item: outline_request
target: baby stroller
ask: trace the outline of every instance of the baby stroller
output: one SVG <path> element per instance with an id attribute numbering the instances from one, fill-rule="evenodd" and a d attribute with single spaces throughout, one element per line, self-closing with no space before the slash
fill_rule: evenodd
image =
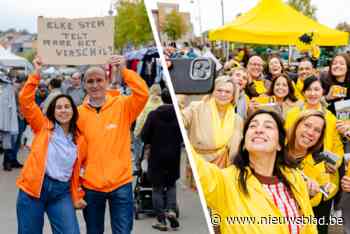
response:
<path id="1" fill-rule="evenodd" d="M 136 170 L 134 174 L 136 177 L 134 191 L 134 212 L 135 220 L 139 220 L 140 218 L 140 214 L 144 214 L 152 217 L 156 216 L 153 208 L 152 199 L 152 186 L 148 178 L 147 173 L 147 163 L 144 161 L 143 163 L 144 155 L 144 148 L 142 151 L 141 157 L 139 157 L 139 159 L 136 163 Z M 177 219 L 179 217 L 179 213 L 178 204 L 177 207 L 175 211 Z"/>
<path id="2" fill-rule="evenodd" d="M 148 166 L 143 163 L 142 162 L 144 158 L 144 150 L 143 148 L 141 155 L 136 163 L 136 170 L 134 174 L 136 177 L 135 185 L 134 190 L 134 212 L 135 218 L 136 220 L 140 219 L 140 214 L 145 214 L 151 216 L 155 216 L 152 203 L 152 186 L 150 182 L 147 177 L 147 167 Z"/>

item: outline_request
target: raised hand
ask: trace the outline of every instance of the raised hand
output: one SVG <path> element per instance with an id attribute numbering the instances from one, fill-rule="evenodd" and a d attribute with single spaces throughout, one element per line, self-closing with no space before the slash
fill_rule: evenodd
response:
<path id="1" fill-rule="evenodd" d="M 124 69 L 125 67 L 126 69 L 126 61 L 124 57 L 125 56 L 119 55 L 112 55 L 109 60 L 108 63 L 112 66 L 112 70 L 114 67 L 115 69 L 120 71 Z"/>
<path id="2" fill-rule="evenodd" d="M 43 63 L 41 57 L 37 55 L 34 59 L 33 62 L 34 67 L 35 71 L 35 72 L 38 76 L 40 73 L 41 67 L 42 69 Z"/>

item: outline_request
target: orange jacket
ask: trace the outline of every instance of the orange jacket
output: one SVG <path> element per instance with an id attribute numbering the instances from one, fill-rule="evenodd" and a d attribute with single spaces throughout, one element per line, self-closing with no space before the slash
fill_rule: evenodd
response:
<path id="1" fill-rule="evenodd" d="M 29 155 L 17 181 L 17 186 L 30 195 L 39 199 L 46 169 L 47 153 L 49 141 L 52 133 L 53 125 L 42 112 L 39 107 L 35 102 L 35 91 L 41 78 L 37 75 L 31 75 L 20 93 L 19 98 L 20 109 L 23 115 L 31 127 L 35 135 Z M 73 169 L 71 181 L 71 192 L 73 201 L 76 202 L 84 196 L 84 192 L 79 186 L 79 182 L 80 168 L 86 155 L 87 146 L 83 136 L 78 136 L 77 139 L 78 156 Z"/>
<path id="2" fill-rule="evenodd" d="M 78 125 L 88 143 L 87 155 L 82 183 L 84 187 L 97 191 L 106 192 L 112 191 L 132 181 L 132 165 L 131 158 L 130 129 L 132 124 L 143 109 L 148 99 L 148 88 L 143 79 L 132 70 L 124 69 L 122 72 L 122 76 L 127 85 L 131 88 L 132 92 L 131 96 L 116 96 L 106 95 L 106 101 L 100 110 L 99 113 L 86 102 L 79 106 L 79 116 Z"/>

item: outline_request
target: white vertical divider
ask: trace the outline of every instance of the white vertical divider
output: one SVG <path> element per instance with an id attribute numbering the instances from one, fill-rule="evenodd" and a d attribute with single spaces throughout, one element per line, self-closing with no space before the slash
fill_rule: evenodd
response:
<path id="1" fill-rule="evenodd" d="M 202 207 L 203 212 L 207 221 L 208 229 L 211 234 L 215 234 L 211 223 L 211 219 L 209 213 L 202 188 L 199 179 L 194 160 L 192 156 L 191 147 L 185 128 L 183 124 L 182 116 L 179 108 L 178 103 L 170 77 L 170 75 L 166 65 L 165 57 L 163 51 L 162 45 L 158 36 L 157 28 L 156 27 L 150 7 L 150 0 L 144 0 L 153 34 L 160 57 L 161 62 L 166 79 L 166 82 L 169 89 L 177 117 L 185 145 L 186 150 L 195 181 L 200 200 Z"/>

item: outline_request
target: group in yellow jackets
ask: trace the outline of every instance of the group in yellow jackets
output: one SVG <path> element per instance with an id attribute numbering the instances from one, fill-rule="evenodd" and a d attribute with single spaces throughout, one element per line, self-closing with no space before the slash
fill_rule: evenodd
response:
<path id="1" fill-rule="evenodd" d="M 265 213 L 278 217 L 271 209 L 279 209 L 270 203 L 271 207 L 267 208 L 264 203 L 269 196 L 264 189 L 256 168 L 261 168 L 264 162 L 251 160 L 254 153 L 249 151 L 246 146 L 246 136 L 249 124 L 260 111 L 275 112 L 276 110 L 285 121 L 284 126 L 288 133 L 288 138 L 285 143 L 289 154 L 288 164 L 281 172 L 289 180 L 295 173 L 299 180 L 294 184 L 303 187 L 304 197 L 299 201 L 299 195 L 292 193 L 301 208 L 301 203 L 307 204 L 309 213 L 318 217 L 329 217 L 332 203 L 339 191 L 340 179 L 339 171 L 344 157 L 344 149 L 340 134 L 350 136 L 349 125 L 339 121 L 333 113 L 327 109 L 327 104 L 324 98 L 324 91 L 319 77 L 315 76 L 316 72 L 311 62 L 305 59 L 300 62 L 298 69 L 298 77 L 295 83 L 283 71 L 283 64 L 276 58 L 269 59 L 269 69 L 271 73 L 270 86 L 267 86 L 262 74 L 263 60 L 258 56 L 252 56 L 248 62 L 247 69 L 241 68 L 234 68 L 231 77 L 238 86 L 240 91 L 241 105 L 240 100 L 236 101 L 236 111 L 247 121 L 243 134 L 243 138 L 237 156 L 235 156 L 233 165 L 225 169 L 220 169 L 204 160 L 199 152 L 193 151 L 200 179 L 209 207 L 216 211 L 221 218 L 220 228 L 222 233 L 284 233 L 283 229 L 277 230 L 276 226 L 250 225 L 243 225 L 237 222 L 233 225 L 226 222 L 228 217 L 248 217 L 261 216 Z M 316 225 L 311 227 L 306 225 L 301 233 L 325 233 L 327 226 Z M 319 157 L 320 153 L 326 151 L 336 156 L 336 163 L 332 164 Z M 342 181 L 343 191 L 350 191 L 350 177 L 345 176 Z M 245 159 L 244 176 L 236 159 L 243 155 Z M 243 177 L 249 192 L 249 197 L 240 184 Z M 245 91 L 252 83 L 257 96 Z M 245 110 L 244 106 L 248 107 L 246 114 L 240 114 Z M 294 192 L 293 185 L 290 191 Z M 250 113 L 254 117 L 248 117 Z M 251 193 L 254 199 L 250 199 Z M 216 220 L 215 214 L 213 219 Z"/>
<path id="2" fill-rule="evenodd" d="M 285 119 L 285 129 L 289 129 L 289 136 L 294 134 L 294 141 L 305 140 L 304 151 L 299 154 L 295 143 L 287 142 L 290 164 L 280 172 L 287 177 L 287 181 L 296 177 L 291 175 L 298 175 L 294 184 L 303 187 L 304 197 L 299 200 L 298 193 L 293 194 L 301 209 L 301 203 L 308 207 L 303 214 L 310 212 L 310 216 L 314 214 L 311 207 L 315 207 L 316 215 L 328 215 L 317 212 L 317 207 L 327 201 L 331 201 L 339 190 L 339 174 L 338 169 L 343 161 L 344 150 L 339 133 L 335 131 L 337 122 L 336 118 L 326 107 L 322 99 L 323 92 L 320 80 L 314 76 L 302 80 L 302 94 L 304 101 L 295 101 L 292 106 L 288 106 L 282 114 Z M 271 203 L 269 210 L 263 203 L 267 195 L 256 177 L 256 170 L 253 166 L 259 164 L 250 161 L 247 165 L 244 178 L 249 192 L 255 191 L 253 200 L 243 192 L 239 182 L 240 170 L 235 163 L 227 169 L 221 170 L 202 159 L 198 152 L 193 152 L 205 196 L 209 207 L 215 210 L 221 218 L 220 228 L 222 233 L 260 233 L 264 231 L 270 233 L 284 233 L 283 228 L 279 229 L 273 225 L 243 225 L 236 222 L 234 225 L 227 223 L 227 217 L 246 217 L 262 216 L 265 212 L 272 215 L 270 209 L 279 209 Z M 275 96 L 284 92 L 285 100 L 291 99 L 289 95 L 295 89 L 286 76 L 282 76 L 272 81 L 272 96 L 263 95 L 252 99 L 251 103 L 266 104 L 272 102 L 276 103 L 280 98 Z M 324 161 L 320 162 L 315 160 L 312 154 L 322 151 L 328 151 L 339 157 L 335 166 Z M 301 233 L 317 233 L 316 226 L 304 225 Z M 239 150 L 245 150 L 245 136 L 247 128 L 244 128 L 243 139 Z M 253 117 L 248 118 L 247 125 L 261 110 L 252 112 Z M 276 84 L 284 86 L 280 90 L 276 90 Z M 311 121 L 311 127 L 304 124 Z M 262 195 L 265 195 L 260 199 L 256 199 Z M 296 132 L 301 135 L 296 137 Z M 240 151 L 236 157 L 240 157 Z M 309 131 L 313 132 L 310 137 Z M 250 155 L 250 151 L 245 156 Z M 228 194 L 238 194 L 234 196 Z M 277 213 L 273 214 L 278 217 Z"/>
<path id="3" fill-rule="evenodd" d="M 243 136 L 238 154 L 234 160 L 234 165 L 222 170 L 206 161 L 193 150 L 193 153 L 199 177 L 208 206 L 216 211 L 215 217 L 212 217 L 212 221 L 216 222 L 220 221 L 221 233 L 290 233 L 290 229 L 296 228 L 302 233 L 317 233 L 315 223 L 310 222 L 295 226 L 282 222 L 278 224 L 272 225 L 267 222 L 262 222 L 263 217 L 272 217 L 280 220 L 285 216 L 280 208 L 275 203 L 274 198 L 262 184 L 259 178 L 262 177 L 274 178 L 280 182 L 287 188 L 286 191 L 298 208 L 295 217 L 313 217 L 313 213 L 309 197 L 307 186 L 301 174 L 295 169 L 288 166 L 288 157 L 285 150 L 285 130 L 279 116 L 274 112 L 263 110 L 258 110 L 249 117 L 246 122 L 244 127 Z"/>
<path id="4" fill-rule="evenodd" d="M 317 110 L 323 112 L 325 117 L 326 122 L 326 126 L 324 135 L 323 140 L 323 146 L 322 151 L 328 151 L 333 153 L 339 157 L 339 159 L 337 162 L 336 168 L 333 168 L 335 173 L 330 173 L 330 178 L 332 182 L 337 187 L 329 197 L 323 199 L 328 200 L 334 196 L 338 190 L 339 186 L 339 174 L 338 169 L 342 162 L 343 157 L 344 153 L 343 145 L 339 134 L 336 130 L 336 118 L 330 111 L 326 109 L 322 102 L 323 91 L 320 80 L 316 76 L 311 76 L 304 81 L 303 93 L 305 97 L 305 103 L 301 106 L 295 107 L 290 110 L 287 114 L 285 122 L 285 128 L 290 129 L 302 111 L 309 110 Z M 330 169 L 331 165 L 325 165 L 326 169 Z M 311 162 L 312 164 L 312 160 L 310 159 Z"/>

